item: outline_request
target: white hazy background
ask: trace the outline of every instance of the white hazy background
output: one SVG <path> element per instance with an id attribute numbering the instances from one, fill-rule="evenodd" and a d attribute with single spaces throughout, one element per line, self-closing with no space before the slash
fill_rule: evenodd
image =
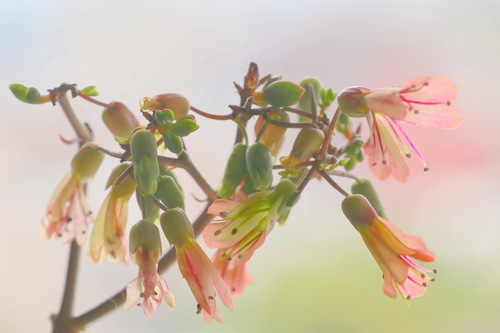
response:
<path id="1" fill-rule="evenodd" d="M 165 92 L 183 93 L 194 106 L 219 115 L 230 112 L 226 105 L 239 102 L 232 81 L 241 82 L 250 61 L 259 63 L 261 74 L 283 74 L 287 80 L 297 81 L 306 76 L 317 76 L 325 86 L 338 90 L 354 84 L 373 88 L 398 84 L 419 75 L 447 75 L 461 88 L 455 105 L 461 109 L 464 123 L 453 132 L 408 127 L 409 133 L 431 168 L 427 174 L 416 161 L 411 161 L 413 175 L 405 186 L 391 180 L 375 182 L 392 221 L 410 234 L 421 235 L 437 256 L 438 279 L 423 298 L 412 300 L 410 308 L 401 300 L 390 300 L 381 293 L 381 273 L 354 229 L 340 212 L 341 196 L 324 182 L 312 182 L 293 211 L 285 227 L 275 229 L 263 247 L 257 251 L 249 266 L 255 281 L 236 301 L 234 314 L 222 309 L 224 324 L 214 322 L 208 328 L 195 313 L 196 302 L 174 266 L 164 275 L 176 297 L 177 309 L 162 305 L 152 319 L 146 319 L 139 307 L 125 314 L 121 308 L 87 327 L 89 332 L 433 332 L 498 332 L 500 303 L 499 147 L 500 111 L 498 98 L 500 70 L 500 2 L 455 0 L 441 1 L 292 1 L 114 1 L 18 1 L 1 2 L 0 12 L 0 210 L 2 214 L 0 234 L 0 332 L 50 332 L 49 315 L 58 310 L 66 268 L 68 247 L 54 240 L 46 241 L 38 238 L 39 223 L 54 188 L 68 169 L 75 147 L 61 144 L 58 135 L 70 138 L 74 135 L 58 106 L 19 103 L 8 90 L 8 83 L 21 83 L 43 91 L 65 82 L 97 86 L 102 101 L 120 100 L 137 112 L 139 98 Z M 212 186 L 217 187 L 233 140 L 233 124 L 198 118 L 201 128 L 187 139 L 188 149 Z M 134 265 L 92 265 L 85 256 L 87 246 L 83 248 L 74 313 L 83 313 L 123 287 L 137 275 Z M 101 108 L 76 98 L 73 103 L 80 119 L 91 124 L 99 144 L 112 149 L 116 146 L 100 120 Z M 116 162 L 108 157 L 89 189 L 90 204 L 96 212 L 105 194 L 103 188 L 107 174 Z M 193 199 L 204 195 L 183 172 L 178 172 L 188 194 L 189 216 L 196 217 L 202 206 Z M 355 171 L 359 176 L 371 177 L 364 165 Z M 133 208 L 129 225 L 140 216 Z M 350 181 L 341 181 L 349 189 Z"/>

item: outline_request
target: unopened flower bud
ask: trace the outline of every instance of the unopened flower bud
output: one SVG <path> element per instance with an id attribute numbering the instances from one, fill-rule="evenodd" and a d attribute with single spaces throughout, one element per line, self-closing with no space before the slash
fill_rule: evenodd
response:
<path id="1" fill-rule="evenodd" d="M 379 216 L 386 218 L 385 214 L 384 209 L 376 192 L 375 189 L 370 181 L 366 179 L 357 179 L 353 185 L 352 184 L 351 190 L 353 194 L 360 194 L 364 196 L 368 200 Z"/>
<path id="2" fill-rule="evenodd" d="M 71 164 L 73 174 L 75 178 L 81 181 L 85 181 L 89 179 L 95 175 L 101 164 L 104 158 L 104 154 L 102 151 L 98 150 L 96 145 L 91 143 L 85 143 L 79 150 L 73 158 Z"/>
<path id="3" fill-rule="evenodd" d="M 284 81 L 280 80 L 273 83 L 268 86 L 262 91 L 263 97 L 264 102 L 273 106 L 281 107 L 285 107 L 290 106 L 296 104 L 301 97 L 305 91 L 302 87 L 292 82 L 288 81 Z"/>
<path id="4" fill-rule="evenodd" d="M 156 140 L 153 134 L 147 130 L 139 130 L 132 135 L 130 141 L 130 151 L 134 165 L 134 176 L 139 193 L 144 196 L 153 195 L 157 189 L 156 181 L 159 176 L 159 167 L 157 159 L 157 149 Z"/>
<path id="5" fill-rule="evenodd" d="M 127 139 L 134 130 L 136 128 L 140 126 L 139 122 L 133 114 L 123 103 L 119 102 L 111 102 L 108 107 L 104 110 L 102 114 L 102 118 L 105 124 L 114 136 Z"/>
<path id="6" fill-rule="evenodd" d="M 289 156 L 280 158 L 280 161 L 286 169 L 292 169 L 298 164 L 307 160 L 311 155 L 313 153 L 319 149 L 323 142 L 324 138 L 324 134 L 321 130 L 314 128 L 308 127 L 304 127 L 299 133 L 296 138 L 290 154 Z"/>
<path id="7" fill-rule="evenodd" d="M 347 197 L 344 199 L 341 205 L 342 210 L 347 218 L 356 229 L 362 228 L 366 225 L 372 224 L 374 220 L 378 217 L 377 213 L 370 203 L 364 196 L 359 194 L 355 194 Z"/>
<path id="8" fill-rule="evenodd" d="M 134 255 L 139 248 L 141 248 L 146 251 L 150 255 L 156 256 L 156 262 L 158 258 L 162 251 L 161 240 L 159 231 L 157 226 L 152 222 L 146 219 L 142 219 L 132 227 L 130 231 L 129 242 L 129 249 L 131 257 L 134 258 Z"/>
<path id="9" fill-rule="evenodd" d="M 189 101 L 183 96 L 179 94 L 173 93 L 166 93 L 150 97 L 144 97 L 140 102 L 142 110 L 156 111 L 171 110 L 174 115 L 174 119 L 180 119 L 186 116 L 190 108 Z"/>
<path id="10" fill-rule="evenodd" d="M 164 204 L 171 209 L 176 208 L 180 208 L 184 209 L 184 196 L 182 192 L 174 178 L 166 175 L 159 176 L 157 183 L 157 190 L 155 196 Z"/>
<path id="11" fill-rule="evenodd" d="M 364 97 L 364 93 L 368 91 L 366 88 L 358 87 L 348 87 L 343 90 L 338 94 L 337 99 L 338 104 L 341 111 L 342 112 L 350 117 L 365 117 L 368 110 L 366 104 Z"/>
<path id="12" fill-rule="evenodd" d="M 237 187 L 241 182 L 247 173 L 246 159 L 247 145 L 242 143 L 239 143 L 234 146 L 232 153 L 227 162 L 223 179 L 221 184 L 218 190 L 218 194 L 221 198 L 225 199 L 229 199 L 234 193 Z"/>
<path id="13" fill-rule="evenodd" d="M 275 156 L 280 148 L 286 131 L 286 127 L 271 124 L 267 124 L 266 127 L 260 137 L 258 142 L 259 142 L 267 146 L 271 152 L 271 154 Z M 267 119 L 278 120 L 284 122 L 289 122 L 289 118 L 288 113 L 279 108 L 275 107 L 267 114 Z M 262 116 L 257 119 L 255 126 L 255 133 L 258 134 L 265 122 L 265 118 Z"/>
<path id="14" fill-rule="evenodd" d="M 270 153 L 268 148 L 264 145 L 260 143 L 255 143 L 248 148 L 246 154 L 246 162 L 248 173 L 248 175 L 252 178 L 255 189 L 260 190 L 265 190 L 271 186 L 272 180 L 272 167 L 273 169 L 272 157 Z"/>
<path id="15" fill-rule="evenodd" d="M 188 218 L 183 210 L 179 208 L 175 208 L 169 210 L 161 215 L 160 219 L 160 223 L 163 231 L 169 243 L 175 246 L 179 247 L 183 245 L 185 241 L 187 234 L 194 238 L 195 236 L 193 228 Z"/>
<path id="16" fill-rule="evenodd" d="M 321 92 L 322 86 L 320 82 L 315 78 L 311 77 L 309 78 L 305 78 L 298 84 L 306 90 L 298 102 L 298 109 L 310 112 L 312 111 L 311 106 L 311 96 L 309 92 L 309 84 L 311 84 L 313 88 L 314 98 L 318 105 Z M 299 120 L 302 122 L 309 122 L 312 120 L 299 114 Z"/>

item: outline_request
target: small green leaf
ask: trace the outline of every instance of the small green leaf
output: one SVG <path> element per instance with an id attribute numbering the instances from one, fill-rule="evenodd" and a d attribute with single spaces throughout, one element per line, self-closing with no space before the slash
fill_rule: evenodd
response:
<path id="1" fill-rule="evenodd" d="M 182 120 L 178 120 L 171 128 L 170 132 L 175 135 L 183 137 L 188 135 L 199 128 L 199 127 L 196 122 L 192 119 L 184 119 Z"/>
<path id="2" fill-rule="evenodd" d="M 173 122 L 174 118 L 174 113 L 170 110 L 167 110 L 163 111 L 156 111 L 154 115 L 156 123 L 161 127 L 164 127 Z"/>
<path id="3" fill-rule="evenodd" d="M 21 101 L 28 103 L 26 97 L 28 89 L 27 87 L 21 84 L 10 84 L 9 87 L 11 91 L 14 95 L 17 98 Z"/>
<path id="4" fill-rule="evenodd" d="M 90 96 L 98 96 L 99 94 L 99 92 L 97 91 L 95 86 L 89 86 L 84 88 L 80 91 L 85 95 Z"/>

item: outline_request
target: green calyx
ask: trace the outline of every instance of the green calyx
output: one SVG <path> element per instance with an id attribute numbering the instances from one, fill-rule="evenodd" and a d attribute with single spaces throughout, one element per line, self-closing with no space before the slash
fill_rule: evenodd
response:
<path id="1" fill-rule="evenodd" d="M 384 209 L 378 196 L 372 184 L 369 180 L 365 179 L 357 179 L 350 189 L 353 194 L 359 194 L 364 196 L 368 200 L 379 216 L 384 217 L 382 218 L 387 218 Z"/>
<path id="2" fill-rule="evenodd" d="M 85 181 L 91 178 L 95 175 L 101 164 L 104 158 L 104 153 L 98 149 L 96 145 L 91 143 L 85 143 L 79 150 L 73 158 L 71 164 L 72 172 L 75 177 L 81 181 Z"/>
<path id="3" fill-rule="evenodd" d="M 130 137 L 130 151 L 134 165 L 134 177 L 137 185 L 137 189 L 142 196 L 153 195 L 157 189 L 157 179 L 159 176 L 159 167 L 157 159 L 157 151 L 156 140 L 153 134 L 147 130 L 138 130 Z"/>
<path id="4" fill-rule="evenodd" d="M 157 226 L 152 222 L 146 219 L 142 219 L 133 226 L 130 231 L 129 242 L 129 249 L 131 256 L 141 247 L 150 252 L 157 252 L 161 253 L 162 250 L 160 234 Z"/>
<path id="5" fill-rule="evenodd" d="M 155 196 L 166 206 L 170 209 L 179 208 L 184 209 L 184 196 L 182 191 L 179 187 L 176 181 L 173 177 L 166 175 L 162 175 L 158 178 L 157 185 L 157 190 Z"/>
<path id="6" fill-rule="evenodd" d="M 347 116 L 357 118 L 366 116 L 366 112 L 368 111 L 364 97 L 364 92 L 362 88 L 354 87 L 350 87 L 343 90 L 338 94 L 337 99 L 338 105 L 341 112 L 347 115 Z"/>
<path id="7" fill-rule="evenodd" d="M 364 196 L 359 194 L 355 194 L 347 197 L 343 200 L 341 206 L 342 210 L 347 218 L 356 229 L 362 228 L 373 223 L 374 220 L 379 216 L 368 200 Z"/>
<path id="8" fill-rule="evenodd" d="M 188 218 L 183 210 L 179 208 L 175 208 L 167 211 L 160 216 L 160 223 L 163 231 L 169 243 L 177 247 L 179 247 L 183 245 L 187 237 L 189 236 L 194 238 L 194 231 L 192 226 Z"/>

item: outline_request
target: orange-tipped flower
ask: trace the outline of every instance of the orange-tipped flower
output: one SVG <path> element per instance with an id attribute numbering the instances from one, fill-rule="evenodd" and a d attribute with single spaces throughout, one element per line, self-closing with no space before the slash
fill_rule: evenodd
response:
<path id="1" fill-rule="evenodd" d="M 423 240 L 417 236 L 405 235 L 398 227 L 379 216 L 364 196 L 360 195 L 352 195 L 345 198 L 342 203 L 342 210 L 351 223 L 360 233 L 369 250 L 382 270 L 384 282 L 383 291 L 388 297 L 395 298 L 398 294 L 407 299 L 423 295 L 429 283 L 434 280 L 427 275 L 429 270 L 413 262 L 411 258 L 426 262 L 435 262 L 435 255 L 427 249 Z"/>
<path id="2" fill-rule="evenodd" d="M 203 312 L 205 322 L 208 324 L 214 317 L 217 321 L 222 322 L 222 318 L 216 306 L 216 296 L 219 296 L 224 305 L 232 311 L 233 309 L 233 299 L 230 291 L 214 266 L 210 260 L 198 244 L 194 238 L 194 231 L 187 217 L 182 209 L 178 208 L 173 208 L 162 214 L 160 219 L 162 228 L 169 242 L 175 246 L 177 259 L 179 268 L 182 275 L 188 284 L 197 302 L 197 313 Z"/>
<path id="3" fill-rule="evenodd" d="M 212 262 L 226 284 L 229 288 L 233 296 L 235 297 L 239 295 L 244 291 L 245 285 L 253 283 L 253 279 L 249 273 L 245 262 L 233 269 L 229 269 L 230 262 L 220 257 L 223 255 L 223 249 L 218 249 L 212 258 Z"/>

